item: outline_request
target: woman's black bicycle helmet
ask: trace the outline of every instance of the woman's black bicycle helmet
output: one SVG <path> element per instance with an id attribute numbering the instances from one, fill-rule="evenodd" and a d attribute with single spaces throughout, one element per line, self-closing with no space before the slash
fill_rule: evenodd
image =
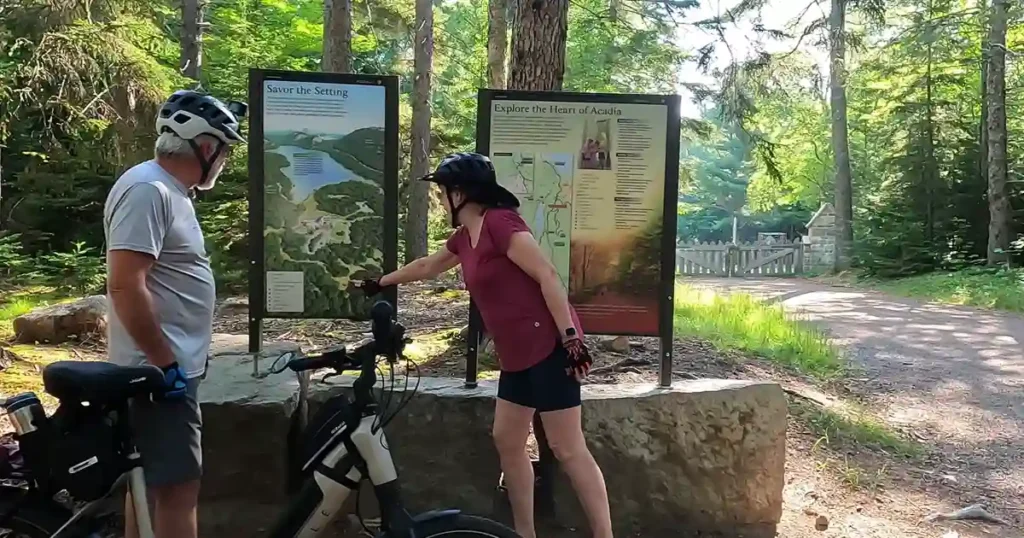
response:
<path id="1" fill-rule="evenodd" d="M 489 207 L 519 208 L 520 203 L 517 197 L 497 182 L 494 166 L 489 158 L 480 153 L 453 153 L 445 157 L 434 172 L 421 178 L 421 180 L 430 181 L 446 188 L 449 204 L 452 208 L 452 227 L 458 227 L 458 212 L 470 201 Z M 456 207 L 451 198 L 451 189 L 456 189 L 465 194 L 463 201 Z"/>

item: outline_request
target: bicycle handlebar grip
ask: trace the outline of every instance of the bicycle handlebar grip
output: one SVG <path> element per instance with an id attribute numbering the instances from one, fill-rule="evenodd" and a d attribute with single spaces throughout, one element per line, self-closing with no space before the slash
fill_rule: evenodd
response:
<path id="1" fill-rule="evenodd" d="M 392 321 L 392 317 L 394 310 L 391 304 L 386 301 L 379 301 L 373 305 L 371 312 L 371 331 L 375 341 L 378 346 L 382 346 L 391 338 Z"/>
<path id="2" fill-rule="evenodd" d="M 293 371 L 296 372 L 325 368 L 331 366 L 333 362 L 331 357 L 324 355 L 315 357 L 298 359 L 293 360 L 288 363 L 288 368 Z"/>

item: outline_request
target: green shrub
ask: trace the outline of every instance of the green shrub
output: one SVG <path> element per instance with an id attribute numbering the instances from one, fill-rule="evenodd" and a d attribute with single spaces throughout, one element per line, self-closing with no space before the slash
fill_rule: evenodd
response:
<path id="1" fill-rule="evenodd" d="M 249 278 L 250 257 L 248 231 L 248 202 L 244 197 L 224 199 L 201 203 L 199 214 L 206 242 L 206 246 L 219 293 L 230 292 L 247 292 L 247 285 Z"/>
<path id="2" fill-rule="evenodd" d="M 56 252 L 39 255 L 36 263 L 41 273 L 47 275 L 47 283 L 63 291 L 70 292 L 80 295 L 101 292 L 105 282 L 106 272 L 105 258 L 95 248 L 86 246 L 84 242 L 79 241 L 74 243 L 71 250 L 67 252 Z"/>
<path id="3" fill-rule="evenodd" d="M 23 277 L 31 273 L 32 267 L 32 258 L 24 252 L 20 234 L 10 234 L 0 236 L 0 281 L 8 280 L 16 276 Z"/>

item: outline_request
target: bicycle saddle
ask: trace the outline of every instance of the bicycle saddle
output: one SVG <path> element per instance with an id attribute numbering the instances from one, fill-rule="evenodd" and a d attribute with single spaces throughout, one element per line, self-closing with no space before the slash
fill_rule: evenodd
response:
<path id="1" fill-rule="evenodd" d="M 158 367 L 150 365 L 126 367 L 104 362 L 57 361 L 46 366 L 42 372 L 45 391 L 61 401 L 86 402 L 98 404 L 115 403 L 139 395 L 161 392 L 164 388 L 163 373 Z"/>

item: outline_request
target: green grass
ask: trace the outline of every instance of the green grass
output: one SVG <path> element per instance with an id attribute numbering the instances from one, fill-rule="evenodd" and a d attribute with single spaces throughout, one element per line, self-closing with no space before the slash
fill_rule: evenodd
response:
<path id="1" fill-rule="evenodd" d="M 1024 269 L 1006 270 L 970 269 L 956 272 L 940 272 L 892 280 L 875 281 L 869 283 L 872 287 L 892 294 L 922 299 L 945 304 L 970 306 L 1016 312 L 1024 312 Z"/>
<path id="2" fill-rule="evenodd" d="M 65 297 L 56 290 L 50 287 L 35 286 L 15 289 L 10 293 L 6 293 L 0 301 L 0 341 L 8 340 L 13 337 L 13 320 L 18 317 L 38 308 L 60 303 L 69 302 L 78 298 L 76 297 Z M 4 287 L 10 284 L 0 284 Z"/>
<path id="3" fill-rule="evenodd" d="M 0 343 L 23 359 L 12 364 L 0 374 L 0 398 L 27 391 L 33 391 L 47 402 L 49 397 L 43 393 L 40 373 L 43 367 L 53 361 L 73 358 L 72 352 L 65 348 L 24 345 L 8 345 L 3 343 L 13 338 L 13 320 L 18 317 L 40 307 L 71 301 L 75 299 L 62 296 L 59 292 L 52 288 L 35 286 L 31 287 L 15 288 L 0 300 Z M 5 283 L 0 286 L 9 285 Z"/>
<path id="4" fill-rule="evenodd" d="M 793 319 L 779 306 L 765 303 L 746 293 L 717 294 L 713 291 L 677 284 L 675 308 L 675 326 L 678 333 L 705 339 L 720 347 L 747 351 L 819 378 L 834 377 L 843 371 L 838 350 L 830 344 L 825 334 L 811 325 Z"/>
<path id="5" fill-rule="evenodd" d="M 78 356 L 67 348 L 61 347 L 43 347 L 28 345 L 5 346 L 5 348 L 15 353 L 22 359 L 14 362 L 0 374 L 0 399 L 24 392 L 34 392 L 46 406 L 56 405 L 56 400 L 46 393 L 42 385 L 42 371 L 45 366 L 53 362 L 63 360 L 77 360 Z"/>
<path id="6" fill-rule="evenodd" d="M 41 380 L 41 371 L 44 366 L 56 360 L 65 360 L 71 358 L 71 352 L 65 349 L 55 348 L 44 348 L 28 345 L 4 345 L 5 348 L 13 352 L 23 360 L 15 361 L 0 374 L 0 398 L 6 397 L 23 392 L 34 392 L 47 404 L 54 403 L 53 399 L 43 392 Z M 63 297 L 53 289 L 42 287 L 28 287 L 15 290 L 0 300 L 0 345 L 14 337 L 13 326 L 14 319 L 35 309 L 52 304 L 73 300 Z"/>
<path id="7" fill-rule="evenodd" d="M 802 419 L 809 429 L 820 438 L 816 445 L 837 448 L 853 445 L 864 446 L 906 457 L 915 457 L 921 454 L 921 446 L 917 443 L 907 439 L 891 429 L 882 421 L 860 408 L 847 404 L 840 408 L 826 408 L 794 401 L 791 405 L 791 414 Z"/>
<path id="8" fill-rule="evenodd" d="M 30 297 L 20 297 L 0 305 L 0 322 L 11 322 L 16 318 L 29 312 L 39 306 L 39 302 Z"/>

